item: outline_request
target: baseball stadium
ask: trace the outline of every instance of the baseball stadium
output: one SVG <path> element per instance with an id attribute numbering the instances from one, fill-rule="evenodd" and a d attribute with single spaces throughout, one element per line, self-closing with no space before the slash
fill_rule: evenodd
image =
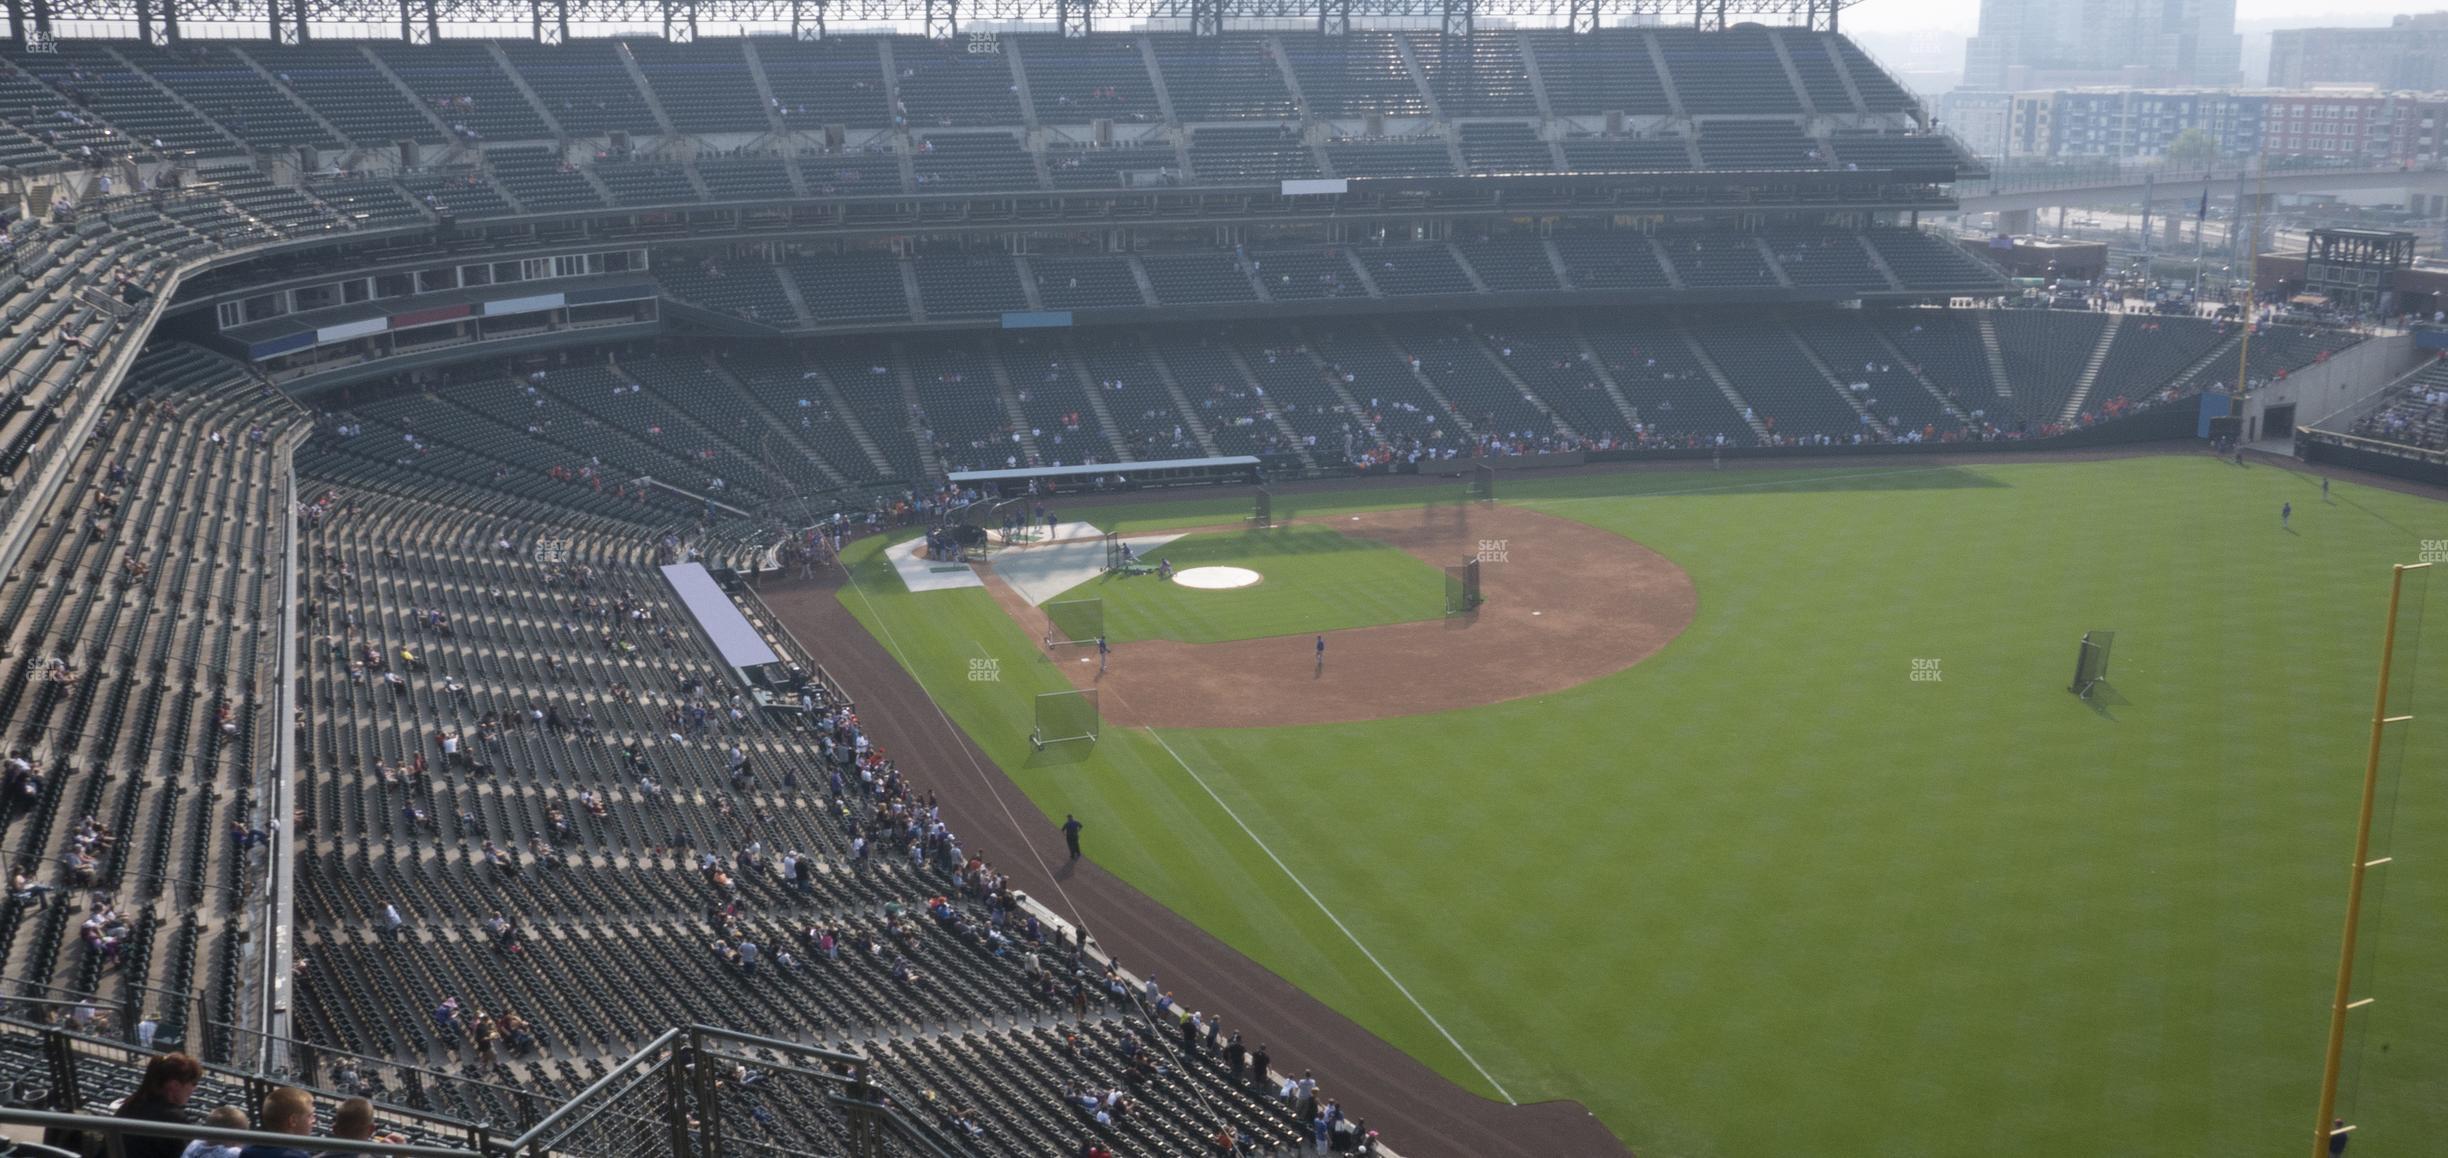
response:
<path id="1" fill-rule="evenodd" d="M 2325 180 L 2440 200 L 2448 170 L 2305 171 L 2284 157 L 2025 184 L 1982 159 L 1844 30 L 1847 0 L 870 0 L 9 1 L 1 51 L 0 830 L 0 1154 L 30 1155 L 926 1156 L 1659 1156 L 2427 1154 L 2448 1131 L 2446 642 L 2424 613 L 2448 549 L 2448 285 L 2408 233 L 2278 222 Z M 2140 210 L 2124 272 L 2030 277 L 2037 212 Z"/>

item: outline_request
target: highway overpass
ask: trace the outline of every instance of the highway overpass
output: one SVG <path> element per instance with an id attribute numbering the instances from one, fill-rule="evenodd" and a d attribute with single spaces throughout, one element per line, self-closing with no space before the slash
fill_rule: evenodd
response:
<path id="1" fill-rule="evenodd" d="M 2055 207 L 2107 206 L 2139 202 L 2146 190 L 2140 174 L 2128 176 L 2102 174 L 2058 184 L 2024 185 L 2012 182 L 1963 182 L 1955 190 L 1965 213 L 2030 211 Z M 2406 189 L 2414 193 L 2448 194 L 2448 169 L 2278 169 L 2263 175 L 2243 174 L 2246 194 L 2338 193 L 2361 190 Z M 2203 173 L 2157 174 L 2149 190 L 2155 204 L 2197 204 L 2206 188 L 2213 199 L 2232 198 L 2238 190 L 2238 172 L 2232 169 Z"/>

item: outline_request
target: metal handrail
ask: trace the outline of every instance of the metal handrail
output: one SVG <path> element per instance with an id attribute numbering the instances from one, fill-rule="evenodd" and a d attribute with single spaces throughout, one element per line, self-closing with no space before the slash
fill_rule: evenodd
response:
<path id="1" fill-rule="evenodd" d="M 2309 437 L 2314 441 L 2329 442 L 2352 449 L 2435 464 L 2448 463 L 2448 451 L 2425 448 L 2313 427 L 2304 427 L 2297 431 L 2298 437 Z"/>
<path id="2" fill-rule="evenodd" d="M 682 1028 L 674 1028 L 659 1036 L 543 1118 L 517 1138 L 505 1144 L 513 1153 L 535 1144 L 549 1131 L 556 1129 L 564 1119 L 580 1113 L 586 1109 L 586 1104 L 631 1071 L 649 1066 L 660 1060 L 657 1055 L 687 1031 Z"/>
<path id="3" fill-rule="evenodd" d="M 0 1107 L 0 1125 L 22 1126 L 42 1130 L 56 1129 L 101 1135 L 110 1158 L 124 1158 L 127 1135 L 184 1140 L 201 1140 L 238 1145 L 295 1146 L 304 1139 L 299 1135 L 160 1122 L 135 1119 Z M 311 1148 L 322 1153 L 392 1155 L 404 1158 L 466 1158 L 477 1151 L 457 1148 L 351 1140 L 332 1137 L 313 1137 Z"/>

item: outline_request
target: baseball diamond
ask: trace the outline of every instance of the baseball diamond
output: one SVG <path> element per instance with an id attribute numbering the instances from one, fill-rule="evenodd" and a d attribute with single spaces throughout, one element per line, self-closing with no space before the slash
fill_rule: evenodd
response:
<path id="1" fill-rule="evenodd" d="M 1404 1053 L 1385 1073 L 1423 1061 L 1456 1086 L 1422 1122 L 1603 1152 L 1529 1104 L 1573 1098 L 1641 1153 L 1689 1133 L 1731 1153 L 1870 1152 L 1897 1136 L 2008 1154 L 2077 1146 L 2122 1083 L 2162 1083 L 2169 1064 L 2262 1089 L 2270 1103 L 2194 1119 L 2171 1111 L 2136 1123 L 2174 1149 L 2235 1144 L 2290 1122 L 2286 1058 L 2318 1057 L 2320 958 L 2335 946 L 2335 854 L 2350 834 L 2357 703 L 2387 572 L 2435 501 L 2354 485 L 2309 535 L 2239 553 L 2221 548 L 2317 479 L 2185 455 L 2017 464 L 1893 462 L 1857 468 L 1511 478 L 1497 502 L 1419 501 L 1455 484 L 1302 493 L 1284 525 L 1393 546 L 1427 564 L 1490 544 L 1481 614 L 1324 631 L 1205 642 L 1116 643 L 1106 669 L 1036 647 L 1042 615 L 983 564 L 984 590 L 909 595 L 861 548 L 847 555 L 849 582 L 766 593 L 783 620 L 839 635 L 845 614 L 956 726 L 1004 791 L 1099 832 L 1099 906 L 1136 889 L 1253 957 L 1269 988 L 1287 981 Z M 2362 1085 L 2363 1121 L 2432 1122 L 2412 1088 L 2443 1063 L 2408 1037 L 2431 1018 L 2411 995 L 2444 977 L 2422 944 L 2441 927 L 2397 894 L 2375 945 L 2400 1008 L 2371 1022 L 2394 1046 Z M 1092 752 L 1028 751 L 1026 691 L 1097 689 L 1106 730 Z M 1216 500 L 1132 498 L 1080 505 L 1079 517 L 1132 534 L 1233 535 Z M 2066 693 L 2067 651 L 2102 617 L 2119 624 L 2117 666 L 2080 698 Z M 2392 840 L 2448 831 L 2448 796 L 2406 777 Z M 972 689 L 943 676 L 972 639 L 1004 658 L 1019 687 Z M 2198 1017 L 2167 1023 L 2161 991 L 2121 980 L 2139 970 L 2201 981 Z M 2010 1125 L 1929 1105 L 2003 1098 L 2008 1083 L 2032 1109 Z M 2248 894 L 2254 938 L 2181 913 Z M 2411 705 L 2438 699 L 2436 646 L 2405 660 Z M 2186 561 L 2213 554 L 2236 600 L 2202 601 Z M 1125 955 L 1165 955 L 1178 934 L 1151 914 Z M 1752 1113 L 1758 1089 L 1810 1108 L 1808 1120 Z M 2416 731 L 2401 754 L 2405 769 L 2448 742 Z M 2400 889 L 2436 897 L 2448 879 L 2404 874 Z M 2124 1031 L 2137 1018 L 2165 1026 L 2146 1045 Z M 2244 807 L 2246 786 L 2297 806 Z M 2230 670 L 2295 672 L 2286 680 L 2227 679 Z M 1678 1064 L 1709 1048 L 1715 1067 Z"/>

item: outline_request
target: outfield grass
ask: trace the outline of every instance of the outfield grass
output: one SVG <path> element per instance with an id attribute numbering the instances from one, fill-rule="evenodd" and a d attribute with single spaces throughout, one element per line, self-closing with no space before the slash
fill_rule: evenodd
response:
<path id="1" fill-rule="evenodd" d="M 1049 815 L 1080 814 L 1099 862 L 1469 1088 L 1519 1099 L 1578 1098 L 1645 1155 L 2053 1155 L 2107 1148 L 2152 1155 L 2301 1154 L 2309 1142 L 2388 568 L 2448 533 L 2448 505 L 2341 484 L 2324 505 L 2317 483 L 2278 469 L 2172 457 L 2080 464 L 1574 476 L 1510 483 L 1506 500 L 1640 540 L 1688 570 L 1701 600 L 1693 626 L 1651 661 L 1565 693 L 1444 715 L 1366 725 L 1122 733 L 1066 752 L 1029 752 L 1027 693 L 1065 685 L 983 591 L 907 595 L 868 543 L 852 551 L 859 587 L 843 597 Z M 2356 1152 L 2421 1153 L 2448 1135 L 2447 858 L 2445 614 L 2413 634 L 2427 645 L 2405 664 L 2415 725 L 2388 789 L 2370 942 L 2344 1114 L 2361 1125 Z M 2089 627 L 2119 630 L 2111 693 L 2089 706 L 2065 693 L 2077 637 Z M 1409 988 L 1457 1047 L 1379 973 L 1217 805 L 1219 797 Z M 1114 511 L 1130 529 L 1213 522 L 1212 501 Z M 1377 491 L 1303 500 L 1308 513 L 1418 501 Z M 980 650 L 1005 661 L 1002 685 L 960 682 Z M 1912 681 L 1913 660 L 1936 660 L 1940 681 Z"/>
<path id="2" fill-rule="evenodd" d="M 1261 573 L 1261 583 L 1239 589 L 1199 590 L 1159 580 L 1152 575 L 1124 576 L 1108 573 L 1057 596 L 1056 601 L 1102 597 L 1105 633 L 1112 642 L 1158 639 L 1204 644 L 1441 618 L 1444 596 L 1442 571 L 1395 548 L 1314 525 L 1188 535 L 1147 552 L 1146 563 L 1169 559 L 1176 569 L 1223 565 L 1245 567 Z"/>

